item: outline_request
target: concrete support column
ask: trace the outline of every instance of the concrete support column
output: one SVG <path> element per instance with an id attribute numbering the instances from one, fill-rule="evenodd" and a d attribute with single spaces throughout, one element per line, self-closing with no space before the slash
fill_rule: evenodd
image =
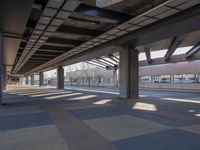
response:
<path id="1" fill-rule="evenodd" d="M 61 66 L 60 65 L 57 69 L 57 88 L 60 89 L 64 89 L 64 68 Z"/>
<path id="2" fill-rule="evenodd" d="M 6 65 L 4 63 L 3 68 L 3 76 L 2 74 L 3 81 L 2 79 L 3 85 L 1 86 L 4 86 L 2 88 L 4 89 L 2 90 L 6 90 L 7 84 L 7 76 L 6 69 Z"/>
<path id="3" fill-rule="evenodd" d="M 151 83 L 154 83 L 155 82 L 154 78 L 155 79 L 153 75 L 151 75 Z"/>
<path id="4" fill-rule="evenodd" d="M 120 61 L 119 65 L 120 69 L 120 88 L 120 96 L 121 98 L 125 98 L 138 99 L 139 97 L 139 71 L 138 54 L 138 50 L 131 49 L 127 49 L 125 50 L 121 50 L 120 53 Z"/>
<path id="5" fill-rule="evenodd" d="M 34 75 L 31 75 L 31 85 L 34 85 Z"/>
<path id="6" fill-rule="evenodd" d="M 194 78 L 196 84 L 197 82 L 197 74 L 194 74 Z"/>
<path id="7" fill-rule="evenodd" d="M 39 75 L 39 86 L 43 86 L 44 84 L 42 83 L 44 83 L 43 79 L 44 81 L 44 76 L 43 72 L 40 72 Z"/>
<path id="8" fill-rule="evenodd" d="M 170 76 L 171 83 L 174 83 L 174 75 L 172 73 Z"/>
<path id="9" fill-rule="evenodd" d="M 113 70 L 113 87 L 117 87 L 117 69 L 115 67 Z"/>
<path id="10" fill-rule="evenodd" d="M 26 84 L 27 86 L 29 82 L 28 81 L 28 76 L 26 76 Z"/>
<path id="11" fill-rule="evenodd" d="M 3 38 L 1 34 L 0 35 L 0 105 L 3 105 Z"/>

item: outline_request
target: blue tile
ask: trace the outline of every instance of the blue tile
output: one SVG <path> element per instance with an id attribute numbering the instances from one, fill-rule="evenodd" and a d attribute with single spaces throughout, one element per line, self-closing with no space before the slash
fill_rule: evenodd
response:
<path id="1" fill-rule="evenodd" d="M 94 108 L 84 109 L 70 110 L 66 110 L 71 113 L 77 117 L 82 120 L 93 119 L 102 117 L 106 117 L 118 115 L 126 114 L 128 113 L 127 109 L 123 108 L 124 107 L 112 106 L 109 106 L 105 107 Z"/>
<path id="2" fill-rule="evenodd" d="M 132 149 L 141 150 L 200 150 L 200 135 L 180 130 L 172 129 L 174 130 L 169 130 L 155 133 L 149 134 L 131 138 L 124 139 L 113 142 L 120 150 L 134 150 Z"/>
<path id="3" fill-rule="evenodd" d="M 13 129 L 26 128 L 31 127 L 44 125 L 48 125 L 53 123 L 49 116 L 47 114 L 43 113 L 36 113 L 32 114 L 25 114 L 21 115 L 5 116 L 0 116 L 0 131 L 15 130 Z"/>

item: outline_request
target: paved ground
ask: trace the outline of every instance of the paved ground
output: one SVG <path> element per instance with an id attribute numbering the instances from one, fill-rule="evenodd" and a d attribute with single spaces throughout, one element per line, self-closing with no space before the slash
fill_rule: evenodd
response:
<path id="1" fill-rule="evenodd" d="M 117 94 L 111 94 L 99 92 L 91 91 L 93 92 L 85 91 L 93 89 L 80 90 L 76 89 L 66 90 L 58 90 L 51 88 L 45 88 L 25 86 L 12 86 L 4 96 L 4 100 L 7 104 L 4 106 L 0 106 L 0 150 L 135 150 L 196 150 L 200 150 L 200 95 L 199 93 L 149 90 L 141 90 L 140 94 L 141 96 L 140 100 L 129 100 L 119 99 Z M 117 91 L 112 91 L 116 93 Z"/>

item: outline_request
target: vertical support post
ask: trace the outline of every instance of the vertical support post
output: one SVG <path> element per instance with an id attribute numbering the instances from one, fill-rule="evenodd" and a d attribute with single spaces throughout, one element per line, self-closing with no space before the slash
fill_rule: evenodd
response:
<path id="1" fill-rule="evenodd" d="M 44 77 L 44 76 L 43 72 L 40 72 L 39 75 L 39 86 L 43 86 L 44 84 L 43 85 L 44 81 L 43 83 Z"/>
<path id="2" fill-rule="evenodd" d="M 3 72 L 2 74 L 3 70 L 3 38 L 1 34 L 0 35 L 0 105 L 3 105 L 3 86 L 2 88 L 3 84 Z"/>
<path id="3" fill-rule="evenodd" d="M 174 83 L 174 75 L 172 73 L 170 76 L 171 83 Z"/>
<path id="4" fill-rule="evenodd" d="M 3 64 L 3 73 L 2 77 L 3 75 L 2 79 L 3 77 L 2 83 L 3 81 L 3 88 L 2 86 L 3 90 L 6 90 L 7 82 L 7 77 L 6 70 L 6 66 L 7 65 Z"/>
<path id="5" fill-rule="evenodd" d="M 197 74 L 194 74 L 194 83 L 197 83 Z"/>
<path id="6" fill-rule="evenodd" d="M 26 84 L 27 86 L 29 82 L 28 81 L 28 76 L 26 76 Z"/>
<path id="7" fill-rule="evenodd" d="M 117 70 L 114 66 L 113 73 L 113 87 L 117 87 Z"/>
<path id="8" fill-rule="evenodd" d="M 154 77 L 155 76 L 151 75 L 151 83 L 152 83 L 156 82 L 154 81 Z"/>
<path id="9" fill-rule="evenodd" d="M 57 69 L 57 88 L 60 89 L 64 89 L 64 68 L 61 66 L 60 65 Z"/>
<path id="10" fill-rule="evenodd" d="M 120 53 L 120 61 L 119 65 L 120 69 L 120 96 L 121 98 L 125 98 L 138 99 L 139 97 L 139 71 L 138 54 L 138 50 L 131 49 L 127 49 L 125 50 L 121 50 Z"/>
<path id="11" fill-rule="evenodd" d="M 31 85 L 34 85 L 34 75 L 31 75 Z"/>

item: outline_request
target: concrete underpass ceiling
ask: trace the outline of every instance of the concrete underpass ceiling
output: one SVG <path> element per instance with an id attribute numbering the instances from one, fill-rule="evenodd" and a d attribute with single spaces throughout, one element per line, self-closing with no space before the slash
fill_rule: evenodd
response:
<path id="1" fill-rule="evenodd" d="M 16 56 L 18 48 L 20 44 L 21 40 L 16 38 L 12 38 L 4 37 L 4 55 L 5 61 L 4 59 L 4 64 L 6 64 L 6 70 L 9 75 L 12 70 Z"/>
<path id="2" fill-rule="evenodd" d="M 179 12 L 184 11 L 187 13 L 187 9 L 196 5 L 199 5 L 200 1 L 178 0 L 155 0 L 151 1 L 147 0 L 123 0 L 110 6 L 103 8 L 96 8 L 96 0 L 85 0 L 81 1 L 77 0 L 69 0 L 65 3 L 64 1 L 44 0 L 45 1 L 34 0 L 34 4 L 30 5 L 29 12 L 22 15 L 26 14 L 26 20 L 27 24 L 22 21 L 23 16 L 18 22 L 23 23 L 15 26 L 22 28 L 20 36 L 23 36 L 19 47 L 16 51 L 17 55 L 12 73 L 32 73 L 44 70 L 48 68 L 55 68 L 53 66 L 65 64 L 66 61 L 76 56 L 82 56 L 80 54 L 98 49 L 98 46 L 103 47 L 104 51 L 106 51 L 106 46 L 111 47 L 114 40 L 118 43 L 115 39 L 119 39 L 133 33 L 133 35 L 138 36 L 139 31 L 157 23 L 156 22 L 160 23 L 170 17 Z M 161 40 L 155 40 L 149 43 L 145 41 L 152 50 L 167 49 L 169 45 L 174 37 L 170 36 Z M 195 45 L 199 36 L 199 31 L 189 33 L 189 28 L 187 31 L 188 35 L 184 40 L 180 46 Z M 124 41 L 122 40 L 120 44 L 130 45 L 135 43 L 133 37 L 129 35 L 129 39 Z M 16 5 L 9 0 L 11 6 L 16 6 L 18 10 L 23 6 L 29 5 L 30 1 L 25 1 L 22 6 Z M 14 54 L 13 50 L 17 42 L 11 41 L 14 45 L 9 47 L 12 51 L 8 55 Z M 107 51 L 114 52 L 114 47 Z M 6 2 L 0 6 L 2 6 L 10 4 Z M 141 38 L 146 36 L 141 31 L 142 35 Z M 8 20 L 13 17 L 6 16 Z M 8 9 L 8 13 L 13 11 Z M 142 51 L 142 47 L 137 47 Z M 191 31 L 195 30 L 196 25 Z M 186 28 L 187 22 L 183 28 Z M 197 12 L 197 8 L 193 12 Z M 105 45 L 108 43 L 112 43 L 109 45 Z M 16 22 L 16 19 L 11 21 Z"/>
<path id="3" fill-rule="evenodd" d="M 2 33 L 4 38 L 3 37 L 4 45 L 4 63 L 6 66 L 6 70 L 9 75 L 13 67 L 16 56 L 21 40 L 22 37 L 24 33 L 25 28 L 30 12 L 33 2 L 33 0 L 19 0 L 15 1 L 11 0 L 7 0 L 3 1 L 0 1 L 0 33 Z"/>

